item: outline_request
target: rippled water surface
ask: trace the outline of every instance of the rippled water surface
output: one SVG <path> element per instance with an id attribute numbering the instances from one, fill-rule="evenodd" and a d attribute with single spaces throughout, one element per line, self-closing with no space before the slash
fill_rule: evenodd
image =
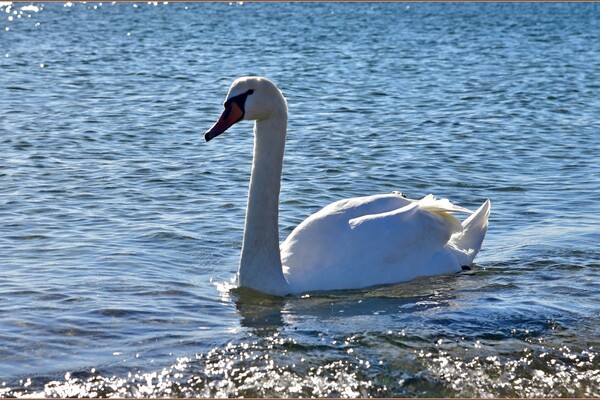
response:
<path id="1" fill-rule="evenodd" d="M 600 396 L 600 216 L 600 4 L 455 4 L 59 3 L 50 4 L 0 3 L 0 396 L 424 396 Z M 289 100 L 290 117 L 280 209 L 281 240 L 309 214 L 336 199 L 399 190 L 415 199 L 431 192 L 473 209 L 490 197 L 493 207 L 488 234 L 473 271 L 386 287 L 273 299 L 228 289 L 239 258 L 252 150 L 251 123 L 241 123 L 207 145 L 201 135 L 218 118 L 227 89 L 236 76 L 259 74 L 276 81 Z"/>

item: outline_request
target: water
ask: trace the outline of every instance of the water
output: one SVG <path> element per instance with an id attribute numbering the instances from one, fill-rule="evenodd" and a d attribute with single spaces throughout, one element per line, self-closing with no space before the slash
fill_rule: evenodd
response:
<path id="1" fill-rule="evenodd" d="M 600 138 L 600 4 L 412 4 L 98 3 L 50 4 L 2 3 L 0 10 L 0 291 L 0 396 L 467 396 L 600 396 L 599 312 L 600 308 Z M 308 215 L 336 199 L 399 190 L 414 198 L 433 193 L 474 209 L 488 197 L 494 202 L 488 235 L 473 271 L 379 288 L 276 299 L 227 290 L 238 265 L 252 146 L 251 124 L 239 124 L 213 142 L 205 144 L 201 135 L 218 118 L 228 86 L 236 77 L 248 74 L 264 75 L 277 82 L 289 100 L 290 122 L 282 188 L 280 227 L 281 240 Z"/>

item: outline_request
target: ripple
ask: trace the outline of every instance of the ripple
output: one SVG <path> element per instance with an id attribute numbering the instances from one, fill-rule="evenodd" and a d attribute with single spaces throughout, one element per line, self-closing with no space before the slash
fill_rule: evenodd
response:
<path id="1" fill-rule="evenodd" d="M 467 358 L 452 356 L 442 350 L 431 353 L 419 353 L 419 357 L 426 360 L 429 372 L 454 390 L 468 397 L 488 397 L 492 396 L 511 397 L 595 397 L 599 395 L 598 382 L 600 375 L 598 371 L 597 353 L 587 349 L 577 353 L 565 347 L 558 349 L 546 349 L 534 351 L 526 348 L 521 356 L 511 358 L 500 355 L 475 355 Z"/>
<path id="2" fill-rule="evenodd" d="M 471 342 L 461 341 L 458 349 L 444 340 L 437 340 L 435 346 L 423 350 L 396 340 L 387 342 L 403 355 L 394 360 L 382 361 L 363 356 L 356 338 L 348 338 L 342 347 L 305 347 L 295 340 L 274 335 L 246 340 L 191 357 L 180 357 L 175 364 L 157 371 L 129 373 L 123 378 L 103 376 L 97 369 L 66 374 L 65 379 L 48 382 L 41 389 L 35 389 L 37 383 L 34 377 L 22 389 L 2 388 L 1 395 L 60 397 L 91 395 L 101 397 L 267 397 L 274 396 L 297 397 L 345 397 L 388 396 L 393 393 L 405 396 L 447 396 L 488 397 L 498 393 L 508 397 L 589 397 L 598 396 L 598 353 L 590 349 L 574 350 L 566 346 L 554 347 L 528 344 L 523 351 L 498 354 L 492 338 Z M 396 368 L 399 358 L 411 359 L 415 367 L 409 370 Z M 461 349 L 467 356 L 457 354 Z"/>
<path id="3" fill-rule="evenodd" d="M 346 4 L 176 3 L 124 4 L 118 3 L 20 6 L 0 3 L 0 14 L 12 17 L 1 41 L 4 96 L 1 109 L 3 155 L 0 159 L 0 360 L 0 396 L 227 397 L 463 397 L 598 396 L 597 320 L 600 275 L 598 179 L 600 175 L 598 128 L 598 4 L 438 4 L 350 3 Z M 239 261 L 252 153 L 252 125 L 241 122 L 213 143 L 205 144 L 201 135 L 218 117 L 228 84 L 236 77 L 250 73 L 269 76 L 281 86 L 289 101 L 290 116 L 280 206 L 281 239 L 310 214 L 337 199 L 398 190 L 415 199 L 431 192 L 473 209 L 490 197 L 494 205 L 488 235 L 473 271 L 391 286 L 282 299 L 249 298 L 230 288 Z"/>

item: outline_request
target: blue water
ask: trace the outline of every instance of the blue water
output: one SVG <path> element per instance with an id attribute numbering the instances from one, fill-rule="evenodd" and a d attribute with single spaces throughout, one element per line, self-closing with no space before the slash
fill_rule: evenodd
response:
<path id="1" fill-rule="evenodd" d="M 0 347 L 0 396 L 281 396 L 402 396 L 525 397 L 600 396 L 600 201 L 600 4 L 379 4 L 375 3 L 267 4 L 235 3 L 20 3 L 0 5 Z M 252 148 L 251 123 L 241 123 L 207 145 L 201 135 L 218 118 L 227 89 L 236 76 L 265 75 L 276 82 L 289 100 L 290 117 L 280 207 L 280 239 L 311 213 L 337 199 L 398 190 L 415 199 L 432 192 L 473 210 L 487 198 L 494 202 L 489 231 L 473 271 L 379 288 L 275 299 L 228 291 L 240 253 Z"/>

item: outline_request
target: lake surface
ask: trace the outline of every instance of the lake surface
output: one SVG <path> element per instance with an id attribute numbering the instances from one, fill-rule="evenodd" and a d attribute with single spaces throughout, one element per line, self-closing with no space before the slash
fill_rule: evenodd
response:
<path id="1" fill-rule="evenodd" d="M 0 250 L 0 396 L 289 396 L 395 397 L 476 396 L 600 396 L 600 4 L 428 4 L 326 3 L 322 4 L 188 3 L 1 3 L 0 8 Z M 229 290 L 239 260 L 252 148 L 251 123 L 241 123 L 207 145 L 201 135 L 218 119 L 228 87 L 238 75 L 260 74 L 274 80 L 288 98 L 290 115 L 280 209 L 281 241 L 307 216 L 337 199 L 399 190 L 414 199 L 432 193 L 474 210 L 488 197 L 493 203 L 489 232 L 472 271 L 390 286 L 275 299 Z"/>

